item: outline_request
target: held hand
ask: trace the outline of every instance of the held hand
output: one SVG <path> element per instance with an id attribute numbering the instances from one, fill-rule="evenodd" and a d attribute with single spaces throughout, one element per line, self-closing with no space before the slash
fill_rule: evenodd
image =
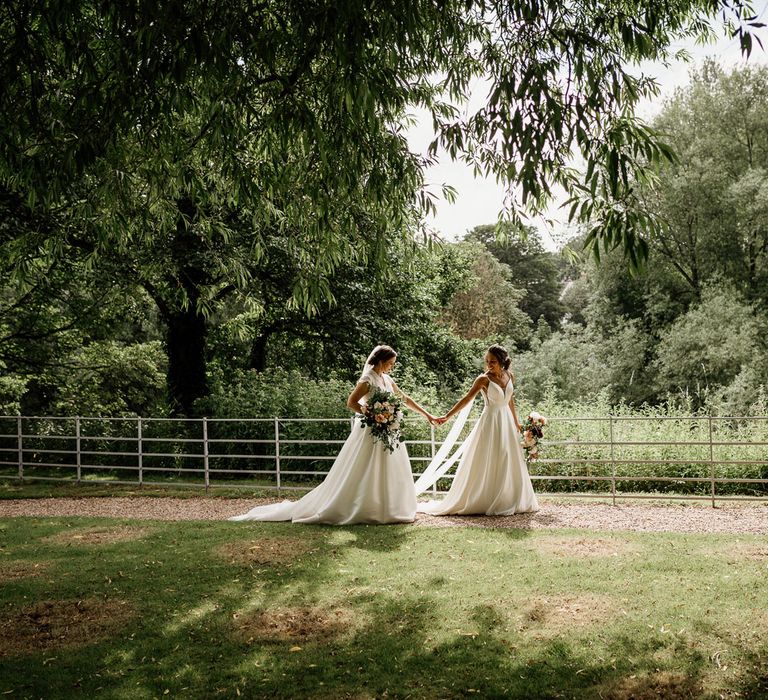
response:
<path id="1" fill-rule="evenodd" d="M 434 425 L 435 424 L 436 418 L 429 413 L 430 412 L 424 411 L 424 416 L 428 422 L 432 425 Z"/>
<path id="2" fill-rule="evenodd" d="M 435 421 L 437 425 L 441 425 L 447 422 L 450 419 L 446 416 L 442 416 L 435 419 Z"/>

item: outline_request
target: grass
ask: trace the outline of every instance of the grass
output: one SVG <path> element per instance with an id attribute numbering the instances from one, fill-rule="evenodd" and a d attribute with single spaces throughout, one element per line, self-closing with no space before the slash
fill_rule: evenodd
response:
<path id="1" fill-rule="evenodd" d="M 157 522 L 76 518 L 20 518 L 0 520 L 0 692 L 10 697 L 191 698 L 611 698 L 768 697 L 768 542 L 765 537 L 508 530 L 390 526 L 323 527 L 276 524 Z"/>

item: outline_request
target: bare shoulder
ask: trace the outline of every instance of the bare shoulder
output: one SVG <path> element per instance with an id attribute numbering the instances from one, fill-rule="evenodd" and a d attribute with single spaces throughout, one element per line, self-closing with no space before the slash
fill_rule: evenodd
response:
<path id="1" fill-rule="evenodd" d="M 484 372 L 483 374 L 478 375 L 473 384 L 473 387 L 483 388 L 487 388 L 488 384 L 489 384 L 490 380 Z"/>

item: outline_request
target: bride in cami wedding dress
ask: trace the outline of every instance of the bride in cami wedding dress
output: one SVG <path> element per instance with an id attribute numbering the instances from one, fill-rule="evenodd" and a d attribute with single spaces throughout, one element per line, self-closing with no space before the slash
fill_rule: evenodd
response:
<path id="1" fill-rule="evenodd" d="M 460 459 L 450 490 L 442 501 L 431 501 L 418 504 L 418 511 L 434 515 L 469 514 L 504 515 L 538 511 L 539 507 L 527 469 L 519 439 L 520 425 L 515 411 L 513 378 L 509 371 L 510 360 L 507 352 L 502 346 L 494 345 L 487 352 L 485 358 L 487 372 L 476 379 L 468 393 L 443 417 L 435 419 L 438 424 L 444 423 L 458 412 L 459 416 L 441 450 L 416 483 L 417 494 L 425 491 L 448 471 Z M 469 413 L 474 397 L 481 392 L 485 403 L 485 408 L 477 423 L 462 445 L 450 458 L 446 456 Z"/>
<path id="2" fill-rule="evenodd" d="M 350 433 L 325 479 L 321 484 L 297 501 L 289 501 L 256 507 L 244 514 L 228 519 L 238 521 L 291 521 L 295 523 L 318 523 L 343 525 L 357 523 L 394 523 L 415 521 L 416 496 L 410 462 L 406 448 L 402 443 L 390 452 L 379 442 L 374 440 L 369 428 L 362 429 L 357 415 Z M 391 347 L 384 345 L 375 348 L 368 358 L 361 376 L 347 401 L 348 407 L 358 415 L 363 413 L 364 405 L 374 388 L 396 393 L 403 397 L 407 406 L 420 413 L 431 422 L 435 419 L 412 399 L 403 393 L 389 375 L 396 361 L 396 353 Z"/>

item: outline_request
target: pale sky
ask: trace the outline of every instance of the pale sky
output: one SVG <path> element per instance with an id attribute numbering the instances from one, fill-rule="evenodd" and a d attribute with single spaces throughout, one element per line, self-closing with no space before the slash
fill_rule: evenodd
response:
<path id="1" fill-rule="evenodd" d="M 504 201 L 503 188 L 491 178 L 474 178 L 471 168 L 460 162 L 452 162 L 446 154 L 441 154 L 440 162 L 427 171 L 427 181 L 433 185 L 430 189 L 439 196 L 441 183 L 448 183 L 458 190 L 456 202 L 451 204 L 441 198 L 437 199 L 437 215 L 428 219 L 427 224 L 447 240 L 457 240 L 477 225 L 495 223 Z M 705 58 L 713 57 L 722 65 L 730 68 L 744 65 L 737 39 L 728 40 L 724 36 L 717 43 L 704 46 L 689 44 L 674 46 L 675 50 L 685 48 L 691 56 L 692 62 L 678 62 L 668 68 L 658 64 L 643 64 L 643 73 L 655 76 L 661 88 L 661 95 L 652 102 L 644 102 L 637 111 L 646 122 L 652 119 L 675 89 L 686 84 L 691 67 L 699 67 Z M 543 224 L 537 225 L 544 245 L 553 251 L 568 237 L 569 233 L 564 222 L 568 214 L 555 205 L 549 212 L 550 218 L 563 220 L 549 233 Z M 433 137 L 431 119 L 424 113 L 416 113 L 419 124 L 408 131 L 409 144 L 414 152 L 425 153 Z M 768 54 L 754 41 L 752 54 L 746 62 L 750 64 L 768 64 Z M 478 79 L 468 108 L 483 101 L 486 92 Z M 756 14 L 768 23 L 768 0 L 755 1 Z M 761 29 L 759 35 L 768 51 L 768 31 Z"/>

